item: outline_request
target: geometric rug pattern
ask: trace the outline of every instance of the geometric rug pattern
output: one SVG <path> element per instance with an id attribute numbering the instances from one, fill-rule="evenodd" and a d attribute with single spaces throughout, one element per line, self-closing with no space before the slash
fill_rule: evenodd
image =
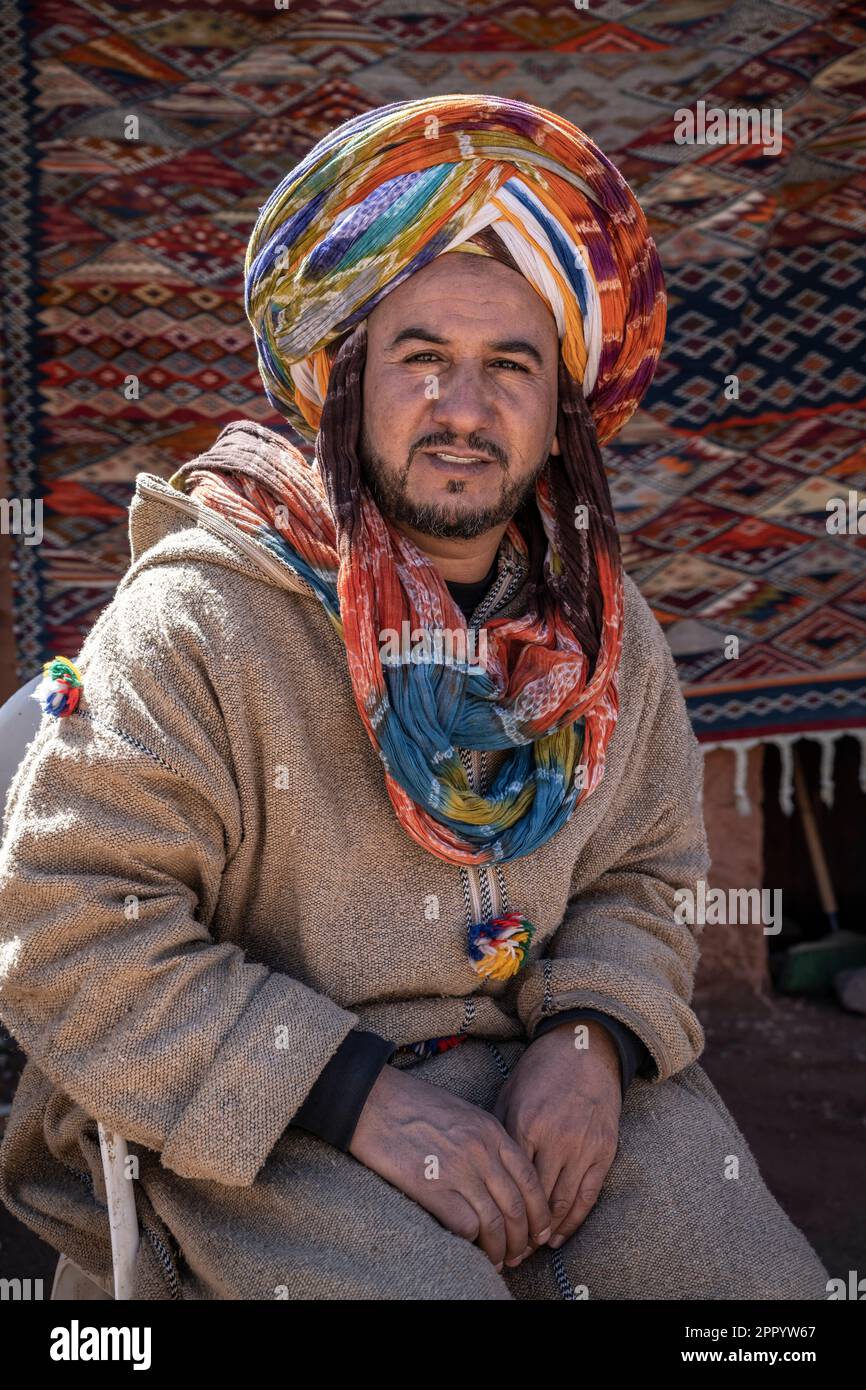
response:
<path id="1" fill-rule="evenodd" d="M 593 0 L 585 7 L 561 0 L 508 3 L 479 0 L 340 0 L 339 4 L 232 0 L 146 7 L 124 0 L 32 0 L 3 7 L 0 28 L 6 62 L 2 155 L 7 211 L 3 244 L 4 420 L 7 496 L 43 499 L 42 543 L 14 545 L 14 636 L 19 683 L 53 653 L 74 654 L 128 565 L 127 507 L 141 469 L 167 476 L 240 416 L 264 422 L 302 444 L 264 397 L 243 304 L 242 262 L 257 210 L 284 173 L 332 126 L 378 104 L 440 92 L 494 92 L 551 107 L 587 131 L 621 169 L 647 213 L 664 267 L 669 307 L 666 347 L 643 407 L 605 453 L 628 568 L 669 636 L 696 733 L 703 742 L 866 727 L 866 21 L 862 6 L 810 0 L 731 4 L 728 0 Z M 710 113 L 755 112 L 747 139 L 680 143 L 686 112 Z M 855 523 L 827 529 L 834 498 Z"/>

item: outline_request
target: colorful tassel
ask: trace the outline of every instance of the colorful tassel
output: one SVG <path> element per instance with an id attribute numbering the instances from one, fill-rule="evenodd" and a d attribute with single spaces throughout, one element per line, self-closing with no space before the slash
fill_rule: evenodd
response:
<path id="1" fill-rule="evenodd" d="M 75 665 L 65 657 L 59 656 L 44 663 L 42 680 L 33 692 L 33 698 L 40 702 L 43 713 L 58 717 L 66 717 L 72 714 L 79 702 L 83 689 L 83 682 L 81 674 Z"/>
<path id="2" fill-rule="evenodd" d="M 513 912 L 489 921 L 472 925 L 469 930 L 469 953 L 474 972 L 485 979 L 505 980 L 518 972 L 525 960 L 535 928 L 521 913 Z"/>
<path id="3" fill-rule="evenodd" d="M 448 1035 L 410 1045 L 411 1051 L 424 1058 L 446 1051 L 469 1040 L 467 1035 Z"/>

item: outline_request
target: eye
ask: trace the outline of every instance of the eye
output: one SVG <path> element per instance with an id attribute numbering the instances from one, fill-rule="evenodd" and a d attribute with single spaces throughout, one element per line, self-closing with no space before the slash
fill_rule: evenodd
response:
<path id="1" fill-rule="evenodd" d="M 515 362 L 510 359 L 497 359 L 492 365 L 499 363 L 516 369 L 521 372 L 528 373 L 528 369 L 522 364 Z M 429 358 L 438 355 L 429 350 L 422 350 L 403 360 L 408 363 L 417 361 L 425 357 Z"/>

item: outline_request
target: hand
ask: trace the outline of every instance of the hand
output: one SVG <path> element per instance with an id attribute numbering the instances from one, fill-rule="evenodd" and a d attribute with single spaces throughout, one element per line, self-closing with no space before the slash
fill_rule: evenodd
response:
<path id="1" fill-rule="evenodd" d="M 526 1048 L 499 1093 L 493 1113 L 535 1166 L 553 1217 L 553 1233 L 548 1244 L 556 1249 L 570 1237 L 591 1211 L 617 1151 L 621 1103 L 621 1071 L 617 1049 L 608 1031 L 594 1019 L 580 1024 L 565 1023 L 548 1031 Z M 588 1029 L 589 1046 L 582 1049 L 575 1046 L 577 1027 Z"/>
<path id="2" fill-rule="evenodd" d="M 399 1069 L 385 1065 L 365 1101 L 348 1152 L 424 1207 L 453 1233 L 479 1245 L 499 1271 L 505 1261 L 514 1262 L 549 1236 L 552 1218 L 535 1166 L 491 1113 Z M 431 1175 L 431 1158 L 437 1159 L 438 1175 Z"/>

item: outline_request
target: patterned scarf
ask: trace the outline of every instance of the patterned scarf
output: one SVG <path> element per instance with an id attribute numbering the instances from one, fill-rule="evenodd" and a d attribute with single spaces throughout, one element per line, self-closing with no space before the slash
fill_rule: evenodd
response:
<path id="1" fill-rule="evenodd" d="M 433 651 L 431 660 L 415 660 L 405 644 L 396 658 L 382 652 L 392 633 L 465 633 L 466 621 L 438 571 L 421 550 L 380 512 L 365 486 L 360 488 L 355 528 L 334 525 L 343 510 L 324 485 L 332 445 L 342 459 L 355 452 L 341 430 L 335 440 L 330 423 L 355 417 L 352 433 L 357 438 L 357 410 L 346 410 L 347 396 L 358 399 L 367 333 L 360 326 L 341 348 L 334 366 L 313 469 L 291 444 L 276 452 L 271 466 L 248 455 L 222 467 L 192 459 L 169 480 L 260 542 L 313 588 L 344 644 L 355 701 L 364 727 L 381 760 L 389 796 L 403 828 L 426 850 L 450 862 L 475 865 L 513 860 L 532 853 L 566 822 L 578 798 L 589 795 L 603 776 L 604 751 L 618 715 L 616 675 L 621 651 L 622 580 L 605 550 L 595 555 L 603 605 L 601 643 L 591 678 L 588 660 L 555 598 L 552 568 L 556 530 L 547 477 L 536 481 L 536 498 L 548 540 L 545 584 L 534 586 L 533 599 L 521 617 L 491 618 L 482 628 L 487 643 L 484 667 L 459 652 Z M 510 749 L 486 797 L 471 789 L 457 748 Z M 513 520 L 503 537 L 529 563 L 527 539 Z"/>

